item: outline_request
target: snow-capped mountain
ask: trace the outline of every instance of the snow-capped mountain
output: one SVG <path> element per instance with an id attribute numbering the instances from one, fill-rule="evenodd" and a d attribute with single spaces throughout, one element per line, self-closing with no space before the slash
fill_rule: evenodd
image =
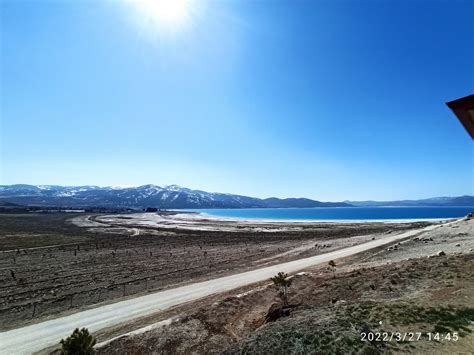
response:
<path id="1" fill-rule="evenodd" d="M 219 193 L 213 193 L 197 190 L 193 190 L 175 185 L 162 187 L 150 184 L 137 187 L 128 187 L 124 188 L 114 187 L 82 186 L 30 185 L 0 185 L 0 200 L 21 205 L 40 206 L 95 207 L 104 207 L 141 208 L 146 207 L 169 208 L 277 208 L 292 207 L 296 208 L 303 207 L 333 207 L 350 206 L 350 204 L 342 203 L 321 202 L 302 198 L 279 199 L 275 198 L 262 199 L 238 195 Z"/>

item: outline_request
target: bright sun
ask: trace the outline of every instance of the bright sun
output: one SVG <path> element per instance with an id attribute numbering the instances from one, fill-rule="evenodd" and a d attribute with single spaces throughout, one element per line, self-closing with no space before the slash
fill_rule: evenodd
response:
<path id="1" fill-rule="evenodd" d="M 154 23 L 156 25 L 166 27 L 178 27 L 182 26 L 187 22 L 188 22 L 191 15 L 192 4 L 193 0 L 131 0 L 137 9 L 146 21 Z"/>

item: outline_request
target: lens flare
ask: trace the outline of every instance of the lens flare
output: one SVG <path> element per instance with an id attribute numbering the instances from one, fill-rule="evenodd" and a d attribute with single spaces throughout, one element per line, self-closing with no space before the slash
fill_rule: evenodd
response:
<path id="1" fill-rule="evenodd" d="M 137 12 L 139 19 L 144 25 L 168 31 L 175 31 L 183 28 L 190 23 L 195 0 L 129 0 Z"/>

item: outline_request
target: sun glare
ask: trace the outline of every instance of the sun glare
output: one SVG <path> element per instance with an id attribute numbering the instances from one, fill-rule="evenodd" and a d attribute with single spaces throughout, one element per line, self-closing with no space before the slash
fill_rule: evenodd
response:
<path id="1" fill-rule="evenodd" d="M 184 26 L 190 19 L 193 0 L 132 0 L 133 3 L 138 11 L 140 16 L 145 22 L 153 24 L 160 27 L 166 27 L 169 29 L 175 29 Z"/>

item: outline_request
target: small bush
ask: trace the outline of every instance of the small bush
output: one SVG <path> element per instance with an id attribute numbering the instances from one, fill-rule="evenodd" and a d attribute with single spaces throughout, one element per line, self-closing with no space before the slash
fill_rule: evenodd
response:
<path id="1" fill-rule="evenodd" d="M 96 343 L 96 341 L 86 328 L 82 328 L 80 331 L 77 327 L 72 334 L 68 338 L 61 340 L 60 344 L 62 345 L 61 354 L 68 355 L 89 355 L 94 353 L 93 347 Z"/>
<path id="2" fill-rule="evenodd" d="M 328 264 L 333 274 L 333 278 L 335 278 L 336 264 L 333 260 L 330 260 Z"/>
<path id="3" fill-rule="evenodd" d="M 271 280 L 279 289 L 279 297 L 282 299 L 284 307 L 288 305 L 288 290 L 291 285 L 292 281 L 291 278 L 289 281 L 287 273 L 279 272 L 276 276 L 272 277 Z"/>

